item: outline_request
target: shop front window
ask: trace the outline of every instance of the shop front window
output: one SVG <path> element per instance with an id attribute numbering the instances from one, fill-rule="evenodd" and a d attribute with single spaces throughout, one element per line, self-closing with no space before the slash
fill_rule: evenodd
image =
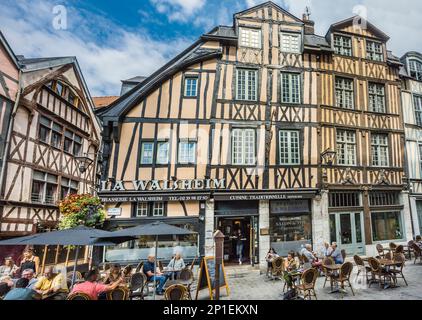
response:
<path id="1" fill-rule="evenodd" d="M 378 241 L 399 240 L 404 238 L 401 216 L 401 212 L 372 212 L 372 223 L 373 241 Z"/>

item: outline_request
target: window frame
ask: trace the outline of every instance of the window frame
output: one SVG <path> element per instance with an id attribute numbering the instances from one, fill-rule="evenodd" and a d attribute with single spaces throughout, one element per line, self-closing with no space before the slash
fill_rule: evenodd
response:
<path id="1" fill-rule="evenodd" d="M 336 55 L 348 57 L 353 57 L 353 38 L 354 37 L 341 34 L 333 34 L 333 49 Z M 345 54 L 344 51 L 344 41 L 343 39 L 349 39 L 350 41 L 350 54 Z M 340 37 L 342 40 L 341 41 L 341 45 L 339 46 L 337 45 L 336 47 L 336 37 Z M 338 47 L 340 50 L 340 52 L 337 52 Z"/>
<path id="2" fill-rule="evenodd" d="M 257 135 L 256 128 L 232 128 L 230 135 L 230 144 L 231 164 L 234 166 L 256 166 L 257 162 Z M 253 134 L 253 149 L 254 147 L 253 154 L 253 163 L 247 163 L 246 160 L 247 156 L 245 154 L 246 145 L 245 138 L 245 134 L 249 132 Z M 241 133 L 241 159 L 240 163 L 235 161 L 234 142 L 234 136 L 235 132 L 237 132 L 240 131 Z"/>
<path id="3" fill-rule="evenodd" d="M 196 164 L 197 160 L 197 141 L 192 139 L 179 139 L 177 150 L 177 159 L 178 165 L 187 166 L 191 166 Z M 181 148 L 182 144 L 189 144 L 187 145 L 193 144 L 194 146 L 193 156 L 193 161 L 191 161 L 192 159 L 190 158 L 189 157 L 188 161 L 181 161 L 181 154 L 182 156 Z M 189 154 L 188 157 L 190 156 Z"/>
<path id="4" fill-rule="evenodd" d="M 258 69 L 240 67 L 236 69 L 236 100 L 241 101 L 246 101 L 255 102 L 259 101 L 258 85 L 259 79 L 259 73 Z M 239 73 L 243 71 L 244 73 L 245 71 L 245 86 L 244 90 L 245 94 L 244 98 L 241 97 L 241 94 L 239 94 L 241 87 L 240 89 L 239 82 Z M 252 71 L 255 75 L 254 95 L 254 99 L 251 99 L 252 95 L 253 96 L 252 92 L 248 92 L 249 87 L 250 73 Z"/>
<path id="5" fill-rule="evenodd" d="M 239 47 L 253 49 L 258 50 L 262 50 L 263 45 L 262 36 L 262 29 L 260 28 L 256 28 L 244 26 L 240 26 L 239 29 Z M 258 34 L 258 42 L 257 46 L 253 46 L 252 43 L 252 34 L 255 32 L 259 33 Z M 248 37 L 248 43 L 246 44 L 243 43 L 243 37 L 242 32 L 245 31 L 250 32 L 249 36 Z"/>
<path id="6" fill-rule="evenodd" d="M 378 62 L 384 62 L 385 60 L 383 43 L 378 41 L 366 39 L 365 45 L 366 59 L 371 61 Z M 381 49 L 381 53 L 376 52 L 376 45 L 379 45 Z M 380 60 L 375 59 L 374 57 L 378 55 L 380 55 Z M 370 51 L 368 49 L 370 44 L 373 44 Z M 371 55 L 372 53 L 372 57 Z"/>
<path id="7" fill-rule="evenodd" d="M 155 152 L 156 148 L 155 143 L 153 140 L 142 140 L 140 144 L 140 154 L 139 165 L 142 166 L 150 166 L 154 165 L 155 161 Z M 151 161 L 150 163 L 146 163 L 143 161 L 144 157 L 144 145 L 145 145 L 148 144 L 152 145 L 151 156 Z"/>
<path id="8" fill-rule="evenodd" d="M 277 154 L 278 158 L 278 164 L 281 165 L 292 166 L 296 166 L 301 165 L 302 161 L 302 155 L 301 140 L 302 134 L 301 130 L 287 129 L 282 128 L 278 130 L 278 142 L 277 146 L 278 150 Z M 288 162 L 283 162 L 282 159 L 283 158 L 281 153 L 282 151 L 282 145 L 281 147 L 282 142 L 281 135 L 283 133 L 288 133 L 288 143 L 287 147 L 288 153 Z M 297 141 L 298 145 L 297 150 L 297 162 L 290 161 L 295 157 L 293 157 L 291 152 L 292 148 L 292 137 L 291 133 L 294 133 L 292 132 L 297 133 Z"/>
<path id="9" fill-rule="evenodd" d="M 183 93 L 183 97 L 187 99 L 197 99 L 198 97 L 198 91 L 199 80 L 199 76 L 197 75 L 186 74 L 188 75 L 184 75 L 184 82 Z M 195 88 L 195 94 L 193 95 L 188 95 L 188 81 L 190 80 L 195 80 L 196 83 Z"/>
<path id="10" fill-rule="evenodd" d="M 368 111 L 376 113 L 384 113 L 382 114 L 388 113 L 387 102 L 387 89 L 385 84 L 369 81 L 367 82 L 368 98 Z M 374 106 L 371 106 L 371 95 L 375 97 L 375 101 L 376 102 L 377 102 L 377 98 L 382 97 L 383 102 L 382 109 L 381 111 L 373 109 Z M 372 84 L 376 87 L 375 92 L 376 93 L 371 93 L 370 88 Z M 383 93 L 382 95 L 378 94 L 377 87 L 382 87 Z M 376 104 L 377 103 L 375 103 L 375 107 L 377 107 Z"/>
<path id="11" fill-rule="evenodd" d="M 418 81 L 422 81 L 422 61 L 420 59 L 413 57 L 409 58 L 408 59 L 408 68 L 410 77 Z M 421 70 L 412 70 L 412 62 L 416 63 L 415 64 L 416 69 L 419 64 L 421 68 Z M 415 74 L 413 77 L 412 72 L 416 73 Z"/>
<path id="12" fill-rule="evenodd" d="M 396 210 L 392 209 L 390 210 L 380 210 L 382 211 L 374 210 L 370 211 L 370 223 L 371 237 L 374 244 L 380 243 L 393 242 L 399 242 L 405 240 L 406 235 L 404 234 L 406 233 L 404 221 L 403 212 L 402 210 Z M 402 235 L 402 238 L 396 239 L 376 240 L 374 238 L 374 231 L 373 214 L 387 214 L 389 213 L 398 213 L 399 215 L 399 222 Z M 384 216 L 382 220 L 386 222 L 385 216 Z"/>
<path id="13" fill-rule="evenodd" d="M 413 99 L 412 99 L 414 115 L 415 117 L 415 124 L 418 126 L 422 127 L 422 95 L 414 94 L 413 95 Z"/>
<path id="14" fill-rule="evenodd" d="M 168 202 L 164 201 L 140 201 L 142 202 L 137 202 L 133 203 L 133 215 L 131 215 L 135 218 L 160 218 L 167 217 L 168 211 Z M 156 207 L 155 209 L 156 204 L 162 204 L 162 214 L 160 215 L 155 214 Z M 144 205 L 143 211 L 146 212 L 147 213 L 142 215 L 138 213 L 140 213 L 139 206 L 140 204 Z"/>
<path id="15" fill-rule="evenodd" d="M 297 105 L 302 104 L 302 83 L 303 79 L 301 73 L 287 72 L 280 72 L 280 78 L 281 86 L 280 84 L 281 99 L 281 103 L 286 104 L 293 104 Z M 294 88 L 293 81 L 293 77 L 297 77 L 298 83 L 298 101 L 296 102 L 293 101 L 293 86 Z M 284 98 L 284 76 L 288 75 L 289 95 L 289 101 L 285 101 Z"/>
<path id="16" fill-rule="evenodd" d="M 280 51 L 284 53 L 300 54 L 302 53 L 303 43 L 302 34 L 297 32 L 281 31 L 280 32 Z M 298 43 L 297 44 L 298 49 L 295 52 L 292 48 L 292 41 L 291 41 L 293 37 L 297 38 Z M 284 45 L 283 37 L 288 37 L 289 39 L 289 48 L 285 48 Z"/>
<path id="17" fill-rule="evenodd" d="M 342 129 L 337 129 L 336 132 L 336 147 L 337 155 L 336 162 L 338 166 L 357 166 L 358 162 L 357 145 L 357 136 L 356 131 L 352 130 Z M 349 151 L 348 146 L 353 145 L 354 147 L 353 163 L 349 163 L 348 161 L 345 161 L 345 163 L 340 163 L 340 159 L 339 144 L 344 144 L 345 156 L 344 155 L 345 160 L 349 158 L 348 153 Z M 347 132 L 355 134 L 354 135 L 354 143 L 347 141 Z M 340 132 L 344 132 L 346 135 L 342 137 L 346 137 L 345 141 L 341 141 L 340 143 L 338 138 Z"/>
<path id="18" fill-rule="evenodd" d="M 55 205 L 58 199 L 58 195 L 59 177 L 56 175 L 37 170 L 32 170 L 31 187 L 31 203 L 50 205 Z M 38 200 L 40 197 L 41 194 L 41 201 L 34 201 L 34 182 L 41 184 L 41 193 L 38 193 Z M 51 199 L 47 199 L 47 190 L 49 185 L 54 187 L 55 189 L 53 197 Z M 35 177 L 35 173 L 43 175 L 43 179 Z M 49 176 L 55 177 L 55 182 L 49 181 Z"/>
<path id="19" fill-rule="evenodd" d="M 155 148 L 155 161 L 154 163 L 158 166 L 165 166 L 169 165 L 170 161 L 170 142 L 167 140 L 160 140 L 162 141 L 157 141 Z M 167 146 L 167 158 L 165 162 L 163 162 L 159 161 L 159 146 L 163 144 L 166 144 Z"/>
<path id="20" fill-rule="evenodd" d="M 355 85 L 355 79 L 341 76 L 335 76 L 334 81 L 334 92 L 335 106 L 342 109 L 347 110 L 356 110 L 356 99 L 355 94 L 356 90 Z M 347 106 L 341 106 L 338 99 L 338 95 L 337 94 L 338 90 L 341 90 L 341 97 L 345 102 L 346 100 L 346 94 L 347 92 L 351 93 L 351 107 Z M 344 83 L 346 82 L 343 82 L 343 84 L 342 88 L 338 88 L 337 85 L 337 80 L 350 81 L 352 85 L 352 90 L 345 88 Z"/>
<path id="21" fill-rule="evenodd" d="M 373 132 L 375 133 L 371 133 L 371 166 L 374 167 L 384 168 L 389 167 L 390 161 L 389 157 L 390 155 L 389 150 L 390 152 L 390 143 L 389 134 L 380 132 L 382 133 Z M 380 164 L 381 159 L 382 148 L 386 148 L 386 162 L 385 166 Z M 374 143 L 374 142 L 373 138 L 376 136 L 384 136 L 386 139 L 386 145 L 382 145 L 380 144 L 380 140 L 378 138 L 378 141 Z M 375 154 L 379 155 L 378 156 L 378 163 L 375 163 Z M 378 152 L 374 152 L 374 147 L 377 151 Z"/>

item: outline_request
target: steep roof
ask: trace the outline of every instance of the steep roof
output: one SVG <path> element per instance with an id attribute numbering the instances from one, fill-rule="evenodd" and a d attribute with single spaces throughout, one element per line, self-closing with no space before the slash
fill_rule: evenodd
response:
<path id="1" fill-rule="evenodd" d="M 356 19 L 362 19 L 361 23 L 366 23 L 367 28 L 370 30 L 382 40 L 384 41 L 388 41 L 390 39 L 388 35 L 387 35 L 381 30 L 364 18 L 358 15 L 351 17 L 333 24 L 329 27 L 328 33 L 333 30 L 339 29 L 340 28 L 344 26 L 353 25 Z"/>
<path id="2" fill-rule="evenodd" d="M 105 96 L 101 97 L 94 97 L 92 98 L 94 103 L 95 108 L 98 109 L 103 108 L 108 106 L 119 98 L 119 96 Z"/>
<path id="3" fill-rule="evenodd" d="M 147 77 L 145 76 L 136 76 L 135 77 L 128 79 L 120 81 L 123 83 L 140 83 L 147 79 Z"/>
<path id="4" fill-rule="evenodd" d="M 18 59 L 17 57 L 11 48 L 9 44 L 1 31 L 0 32 L 0 42 L 4 47 L 9 55 L 11 59 L 17 68 L 19 69 Z"/>
<path id="5" fill-rule="evenodd" d="M 327 41 L 325 37 L 313 34 L 305 34 L 304 37 L 304 45 L 305 49 L 312 50 L 323 51 L 327 51 L 332 52 L 332 50 L 331 46 Z"/>
<path id="6" fill-rule="evenodd" d="M 299 23 L 303 23 L 303 21 L 286 10 L 284 9 L 280 6 L 272 1 L 268 1 L 263 3 L 262 3 L 250 8 L 234 14 L 234 18 L 257 10 L 263 8 L 267 7 L 271 7 L 281 12 L 287 16 L 288 16 Z"/>

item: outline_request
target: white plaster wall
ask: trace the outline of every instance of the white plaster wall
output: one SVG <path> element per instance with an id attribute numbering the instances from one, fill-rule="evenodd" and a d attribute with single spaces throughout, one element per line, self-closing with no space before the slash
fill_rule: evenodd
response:
<path id="1" fill-rule="evenodd" d="M 322 189 L 320 197 L 316 197 L 312 202 L 312 218 L 313 240 L 313 247 L 314 251 L 318 252 L 322 250 L 324 242 L 329 242 L 330 240 L 329 216 L 328 209 L 328 191 Z"/>

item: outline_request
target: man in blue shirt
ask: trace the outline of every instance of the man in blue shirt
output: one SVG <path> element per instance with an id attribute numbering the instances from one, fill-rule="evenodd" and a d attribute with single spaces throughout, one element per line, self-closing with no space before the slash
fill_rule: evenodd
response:
<path id="1" fill-rule="evenodd" d="M 156 293 L 159 295 L 163 295 L 164 294 L 164 290 L 163 289 L 166 282 L 169 276 L 162 273 L 157 270 L 154 270 L 155 257 L 154 255 L 150 255 L 149 257 L 148 255 L 148 261 L 144 264 L 143 269 L 144 274 L 148 277 L 148 281 L 158 281 L 159 283 L 157 287 Z"/>
<path id="2" fill-rule="evenodd" d="M 341 251 L 338 247 L 336 242 L 333 242 L 332 245 L 332 251 L 331 256 L 334 260 L 336 264 L 343 264 L 344 262 L 343 255 L 342 257 Z"/>
<path id="3" fill-rule="evenodd" d="M 33 300 L 40 299 L 40 297 L 37 293 L 37 292 L 31 289 L 27 288 L 28 284 L 29 284 L 29 280 L 25 278 L 22 278 L 17 281 L 15 289 L 13 289 L 7 293 L 3 300 Z"/>

